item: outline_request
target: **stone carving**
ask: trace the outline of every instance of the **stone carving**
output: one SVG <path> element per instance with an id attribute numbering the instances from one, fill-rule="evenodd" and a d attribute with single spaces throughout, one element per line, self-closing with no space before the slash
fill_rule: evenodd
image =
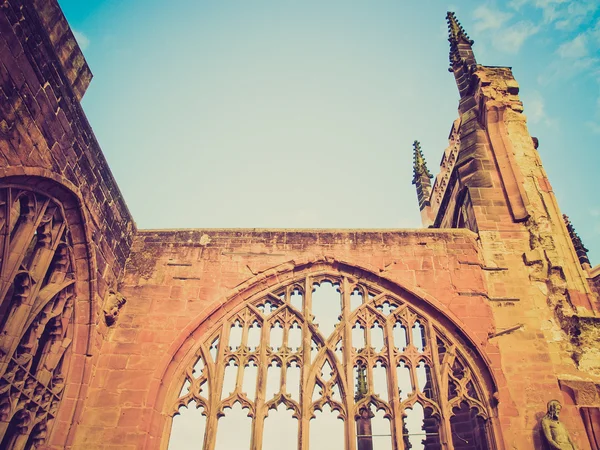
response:
<path id="1" fill-rule="evenodd" d="M 550 449 L 563 450 L 578 450 L 571 438 L 564 424 L 559 421 L 559 415 L 562 407 L 559 401 L 555 400 L 551 400 L 547 406 L 547 414 L 541 419 L 543 435 Z"/>
<path id="2" fill-rule="evenodd" d="M 4 315 L 0 328 L 1 341 L 0 350 L 0 447 L 10 449 L 36 448 L 44 446 L 48 425 L 54 421 L 65 385 L 62 369 L 68 362 L 71 339 L 69 333 L 75 299 L 75 272 L 68 228 L 63 217 L 62 206 L 42 194 L 18 188 L 4 187 L 0 189 L 0 253 L 3 259 L 0 264 L 0 301 Z"/>
<path id="3" fill-rule="evenodd" d="M 109 289 L 108 294 L 104 303 L 103 311 L 106 323 L 108 326 L 112 326 L 116 321 L 118 317 L 120 310 L 126 302 L 126 298 L 121 294 L 117 291 L 113 289 Z"/>

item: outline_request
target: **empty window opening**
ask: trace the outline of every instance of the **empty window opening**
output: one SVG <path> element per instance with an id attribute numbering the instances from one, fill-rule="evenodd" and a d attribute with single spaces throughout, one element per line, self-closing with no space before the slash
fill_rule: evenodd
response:
<path id="1" fill-rule="evenodd" d="M 224 416 L 219 418 L 217 428 L 215 450 L 249 449 L 251 440 L 251 426 L 252 422 L 250 417 L 248 417 L 248 408 L 243 409 L 238 401 L 230 408 L 225 408 L 223 412 Z"/>
<path id="2" fill-rule="evenodd" d="M 258 368 L 254 360 L 250 360 L 245 367 L 243 373 L 243 381 L 242 390 L 251 401 L 254 400 L 256 392 L 256 387 L 258 371 Z"/>
<path id="3" fill-rule="evenodd" d="M 332 410 L 330 406 L 327 404 L 323 406 L 322 411 L 315 411 L 315 418 L 310 421 L 310 450 L 345 450 L 344 427 L 344 423 L 338 416 L 337 412 Z"/>
<path id="4" fill-rule="evenodd" d="M 260 344 L 261 334 L 261 327 L 258 321 L 254 321 L 248 330 L 247 345 L 250 351 L 252 352 L 256 350 Z"/>
<path id="5" fill-rule="evenodd" d="M 297 311 L 302 312 L 303 310 L 303 297 L 302 293 L 299 289 L 295 288 L 290 295 L 290 303 Z"/>
<path id="6" fill-rule="evenodd" d="M 412 331 L 412 344 L 416 347 L 419 352 L 423 352 L 426 344 L 425 337 L 424 327 L 421 323 L 417 321 L 413 326 Z"/>
<path id="7" fill-rule="evenodd" d="M 278 321 L 272 325 L 270 332 L 270 346 L 271 350 L 276 351 L 280 348 L 283 342 L 283 329 Z"/>
<path id="8" fill-rule="evenodd" d="M 266 390 L 265 398 L 267 401 L 272 399 L 280 391 L 281 383 L 281 368 L 276 360 L 273 360 L 269 366 L 267 371 Z"/>
<path id="9" fill-rule="evenodd" d="M 382 351 L 384 347 L 384 332 L 381 326 L 378 321 L 375 321 L 372 326 L 370 330 L 371 334 L 371 346 L 374 350 L 374 351 L 378 353 Z"/>
<path id="10" fill-rule="evenodd" d="M 350 307 L 351 311 L 353 311 L 358 308 L 363 304 L 363 294 L 359 289 L 355 288 L 351 294 L 350 299 Z"/>
<path id="11" fill-rule="evenodd" d="M 182 406 L 173 418 L 173 422 L 171 434 L 169 442 L 169 450 L 195 450 L 203 447 L 204 438 L 206 423 L 206 417 L 203 413 L 205 409 L 192 400 L 186 407 Z"/>
<path id="12" fill-rule="evenodd" d="M 408 341 L 407 340 L 407 331 L 401 322 L 397 321 L 394 325 L 393 330 L 393 336 L 395 347 L 401 352 L 405 350 L 407 346 Z"/>
<path id="13" fill-rule="evenodd" d="M 289 330 L 288 341 L 288 346 L 292 352 L 296 352 L 300 350 L 302 346 L 302 330 L 298 322 L 294 322 Z"/>
<path id="14" fill-rule="evenodd" d="M 293 449 L 297 448 L 298 420 L 292 416 L 294 411 L 286 408 L 284 404 L 279 404 L 276 409 L 269 410 L 266 420 L 265 418 L 262 450 L 270 450 Z M 229 450 L 238 450 L 233 448 Z"/>
<path id="15" fill-rule="evenodd" d="M 224 378 L 222 392 L 222 399 L 229 397 L 234 391 L 236 387 L 236 381 L 237 377 L 238 367 L 234 358 L 231 358 L 225 367 Z"/>
<path id="16" fill-rule="evenodd" d="M 336 325 L 339 321 L 339 317 L 341 313 L 341 298 L 338 284 L 337 286 L 328 281 L 324 281 L 319 284 L 314 284 L 312 296 L 312 313 L 315 317 L 314 321 L 317 325 L 323 337 L 326 338 L 332 333 Z"/>
<path id="17" fill-rule="evenodd" d="M 239 321 L 235 321 L 232 325 L 230 329 L 229 344 L 230 350 L 235 351 L 239 348 L 242 342 L 242 327 Z"/>

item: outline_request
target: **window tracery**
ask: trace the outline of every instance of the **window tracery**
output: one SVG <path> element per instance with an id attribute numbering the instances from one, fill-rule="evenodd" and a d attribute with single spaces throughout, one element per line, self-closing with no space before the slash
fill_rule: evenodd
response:
<path id="1" fill-rule="evenodd" d="M 200 409 L 206 420 L 203 439 L 204 450 L 221 450 L 217 437 L 224 418 L 235 407 L 241 407 L 251 424 L 251 441 L 245 444 L 248 448 L 270 450 L 263 436 L 272 412 L 289 411 L 297 423 L 298 449 L 316 448 L 312 434 L 320 417 L 332 414 L 343 422 L 342 448 L 413 449 L 432 449 L 450 448 L 489 449 L 491 441 L 490 410 L 486 402 L 487 398 L 467 350 L 437 322 L 433 320 L 412 304 L 379 286 L 360 282 L 345 274 L 313 273 L 300 280 L 249 300 L 222 321 L 218 329 L 199 347 L 192 365 L 187 369 L 182 389 L 170 412 L 174 425 L 189 403 Z M 356 425 L 363 410 L 373 422 L 373 447 L 361 447 Z M 474 442 L 472 433 L 477 436 L 478 444 L 464 447 L 464 441 Z M 177 435 L 171 434 L 171 447 L 176 448 Z M 465 431 L 465 422 L 477 431 Z"/>
<path id="2" fill-rule="evenodd" d="M 73 261 L 67 226 L 61 205 L 45 195 L 14 187 L 0 188 L 0 449 L 25 449 L 36 448 L 44 443 L 49 428 L 55 417 L 65 385 L 65 377 L 72 334 L 70 328 L 75 297 Z"/>

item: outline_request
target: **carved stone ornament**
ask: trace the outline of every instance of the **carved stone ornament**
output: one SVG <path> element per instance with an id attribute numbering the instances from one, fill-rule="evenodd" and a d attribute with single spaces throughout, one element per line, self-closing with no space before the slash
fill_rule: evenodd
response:
<path id="1" fill-rule="evenodd" d="M 113 289 L 109 289 L 106 299 L 104 303 L 103 311 L 106 323 L 108 326 L 112 326 L 116 321 L 118 317 L 120 310 L 126 302 L 126 298 L 122 294 L 117 291 Z"/>
<path id="2" fill-rule="evenodd" d="M 65 386 L 65 375 L 69 362 L 73 333 L 71 325 L 76 298 L 74 261 L 69 231 L 61 204 L 43 194 L 15 187 L 0 187 L 0 308 L 3 318 L 0 324 L 0 448 L 10 450 L 43 447 L 50 427 L 55 420 L 57 411 Z"/>
<path id="3" fill-rule="evenodd" d="M 559 421 L 559 416 L 562 406 L 558 400 L 552 400 L 548 402 L 546 415 L 541 420 L 543 435 L 549 449 L 564 450 L 578 450 L 571 438 L 564 424 Z"/>

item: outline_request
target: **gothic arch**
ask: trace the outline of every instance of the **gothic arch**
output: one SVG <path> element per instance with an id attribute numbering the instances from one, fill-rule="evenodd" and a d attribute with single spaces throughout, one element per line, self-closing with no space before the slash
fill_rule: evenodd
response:
<path id="1" fill-rule="evenodd" d="M 81 411 L 85 388 L 91 372 L 88 368 L 95 315 L 93 275 L 96 270 L 80 194 L 70 182 L 43 169 L 29 168 L 4 168 L 0 174 L 0 204 L 1 287 L 0 328 L 3 339 L 3 350 L 0 356 L 0 376 L 3 381 L 0 391 L 2 406 L 0 440 L 6 448 L 26 448 L 46 442 L 61 446 L 67 446 L 71 429 Z M 76 403 L 61 401 L 66 389 L 76 394 Z"/>
<path id="2" fill-rule="evenodd" d="M 414 363 L 427 361 L 428 367 L 451 364 L 444 356 L 451 353 L 455 368 L 444 372 L 443 382 L 462 392 L 443 402 L 450 412 L 442 417 L 440 408 L 422 391 L 418 393 L 413 384 L 413 395 L 403 405 L 403 410 L 417 403 L 437 414 L 438 421 L 446 420 L 448 429 L 452 411 L 464 408 L 487 422 L 491 448 L 502 448 L 496 417 L 493 396 L 497 389 L 493 374 L 484 353 L 461 322 L 444 306 L 423 292 L 401 286 L 364 268 L 326 257 L 317 260 L 283 264 L 260 274 L 240 286 L 209 313 L 187 327 L 173 344 L 163 365 L 157 369 L 153 380 L 156 396 L 148 398 L 149 406 L 154 408 L 153 418 L 146 445 L 153 448 L 167 448 L 173 413 L 192 398 L 180 395 L 191 382 L 188 393 L 202 385 L 207 386 L 216 367 L 209 362 L 209 356 L 219 329 L 246 320 L 238 314 L 252 314 L 265 305 L 264 300 L 268 297 L 276 306 L 276 315 L 289 311 L 285 334 L 289 336 L 289 326 L 298 316 L 298 311 L 286 304 L 290 302 L 290 292 L 301 289 L 306 296 L 308 286 L 325 282 L 344 283 L 342 290 L 363 288 L 364 301 L 358 310 L 342 312 L 343 320 L 349 319 L 354 323 L 361 322 L 360 314 L 370 316 L 368 327 L 376 322 L 389 324 L 396 320 L 405 324 L 402 313 L 409 318 L 411 326 L 420 320 L 429 322 L 427 333 L 438 336 L 436 345 L 444 348 L 443 355 L 434 350 L 439 362 L 433 362 L 433 354 L 412 354 L 412 369 L 414 379 Z M 360 405 L 371 405 L 393 421 L 396 416 L 396 434 L 401 426 L 402 411 L 398 410 L 399 399 L 384 401 L 369 388 L 364 397 L 349 410 L 342 400 L 353 396 L 356 387 L 351 373 L 341 374 L 336 372 L 335 379 L 323 380 L 318 373 L 325 362 L 334 363 L 338 349 L 331 345 L 342 341 L 342 334 L 350 332 L 346 323 L 327 338 L 314 338 L 314 344 L 318 349 L 308 376 L 309 384 L 302 387 L 310 390 L 316 387 L 323 393 L 321 400 L 311 403 L 314 412 L 327 404 L 353 425 Z M 410 357 L 397 358 L 389 348 L 386 354 L 353 354 L 354 374 L 364 364 L 368 379 L 373 380 L 372 367 L 374 363 L 391 365 L 400 360 L 409 361 Z M 222 415 L 222 410 L 237 402 L 250 409 L 250 417 L 257 413 L 251 401 L 236 388 L 232 394 L 221 399 L 218 416 Z M 300 417 L 302 406 L 285 395 L 282 388 L 281 392 L 264 403 L 268 410 L 282 403 L 294 412 L 294 417 Z M 265 328 L 274 321 L 274 315 L 247 319 Z M 281 367 L 287 367 L 282 358 L 289 358 L 285 341 L 280 348 L 285 350 L 283 357 L 269 353 L 272 361 L 278 360 Z M 311 336 L 317 336 L 317 331 L 309 318 L 303 321 L 305 330 L 310 330 Z M 240 364 L 238 356 L 228 350 L 218 355 Z M 201 376 L 194 378 L 192 368 L 200 360 L 204 368 Z M 207 398 L 192 394 L 197 405 L 207 407 Z M 329 395 L 337 385 L 338 403 Z M 389 302 L 395 302 L 390 313 Z M 371 344 L 365 337 L 365 348 Z M 453 341 L 445 340 L 450 335 Z M 247 331 L 248 325 L 241 325 Z"/>

